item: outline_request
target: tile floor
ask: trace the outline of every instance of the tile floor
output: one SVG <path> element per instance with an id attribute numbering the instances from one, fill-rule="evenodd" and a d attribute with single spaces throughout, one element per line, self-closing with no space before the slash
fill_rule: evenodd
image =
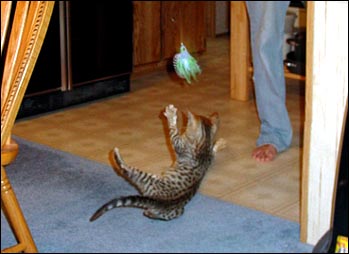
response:
<path id="1" fill-rule="evenodd" d="M 300 178 L 304 113 L 304 81 L 287 80 L 287 105 L 294 130 L 294 135 L 291 148 L 277 157 L 273 162 L 265 164 L 258 163 L 251 159 L 251 152 L 258 134 L 259 123 L 254 101 L 241 102 L 230 99 L 229 35 L 207 40 L 207 51 L 197 58 L 203 71 L 198 81 L 189 86 L 185 84 L 173 73 L 161 71 L 133 77 L 131 81 L 131 92 L 39 116 L 16 121 L 12 134 L 96 161 L 109 165 L 108 153 L 116 145 L 128 164 L 156 173 L 172 163 L 164 132 L 164 119 L 160 112 L 169 104 L 173 104 L 180 110 L 184 111 L 189 109 L 196 113 L 207 115 L 216 110 L 220 114 L 221 124 L 218 136 L 226 139 L 228 146 L 218 154 L 201 187 L 199 192 L 213 197 L 297 222 L 299 221 L 300 199 Z M 178 121 L 181 123 L 181 114 Z"/>

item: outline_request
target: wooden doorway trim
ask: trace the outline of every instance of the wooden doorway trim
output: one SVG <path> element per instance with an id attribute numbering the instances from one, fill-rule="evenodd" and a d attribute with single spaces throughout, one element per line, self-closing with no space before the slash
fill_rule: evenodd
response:
<path id="1" fill-rule="evenodd" d="M 332 225 L 332 212 L 334 200 L 334 194 L 340 151 L 339 151 L 342 135 L 342 130 L 344 114 L 347 109 L 348 93 L 348 2 L 332 1 L 309 1 L 307 5 L 307 52 L 306 87 L 306 100 L 302 175 L 301 214 L 300 222 L 301 228 L 301 241 L 315 245 Z"/>

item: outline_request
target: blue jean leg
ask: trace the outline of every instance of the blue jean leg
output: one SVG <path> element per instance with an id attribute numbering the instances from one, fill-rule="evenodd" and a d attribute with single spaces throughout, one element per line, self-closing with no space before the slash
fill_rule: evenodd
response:
<path id="1" fill-rule="evenodd" d="M 285 19 L 289 1 L 246 1 L 250 22 L 252 56 L 254 69 L 254 84 L 258 114 L 261 123 L 260 132 L 257 142 L 257 147 L 266 144 L 273 144 L 276 148 L 278 152 L 285 150 L 290 146 L 292 139 L 292 128 L 286 106 L 286 89 L 283 65 L 283 55 L 282 51 L 283 45 Z"/>

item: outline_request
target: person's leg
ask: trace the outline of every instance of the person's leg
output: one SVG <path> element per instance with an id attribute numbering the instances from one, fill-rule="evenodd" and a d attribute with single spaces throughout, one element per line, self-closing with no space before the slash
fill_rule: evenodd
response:
<path id="1" fill-rule="evenodd" d="M 286 92 L 283 62 L 283 55 L 282 51 L 283 45 L 285 19 L 289 1 L 246 1 L 248 11 L 250 20 L 251 42 L 253 64 L 254 70 L 254 84 L 258 113 L 261 124 L 260 133 L 257 142 L 257 146 L 252 155 L 257 161 L 268 161 L 273 160 L 277 153 L 286 150 L 290 145 L 292 138 L 292 127 L 290 122 L 286 105 Z"/>

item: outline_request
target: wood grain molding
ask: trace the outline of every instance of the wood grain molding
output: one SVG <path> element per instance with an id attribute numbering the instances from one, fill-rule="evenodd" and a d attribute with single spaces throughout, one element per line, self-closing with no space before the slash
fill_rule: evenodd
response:
<path id="1" fill-rule="evenodd" d="M 48 1 L 35 1 L 28 3 L 23 3 L 23 6 L 17 6 L 22 8 L 18 13 L 16 8 L 15 21 L 16 23 L 16 18 L 20 19 L 18 26 L 23 26 L 24 28 L 20 35 L 16 34 L 11 34 L 9 45 L 19 39 L 15 44 L 16 48 L 12 49 L 15 54 L 8 54 L 5 61 L 2 88 L 1 131 L 2 146 L 9 136 L 22 100 L 42 44 L 48 25 L 53 8 L 54 2 Z M 25 16 L 25 18 L 16 16 L 17 15 Z M 12 67 L 9 71 L 7 66 Z"/>

